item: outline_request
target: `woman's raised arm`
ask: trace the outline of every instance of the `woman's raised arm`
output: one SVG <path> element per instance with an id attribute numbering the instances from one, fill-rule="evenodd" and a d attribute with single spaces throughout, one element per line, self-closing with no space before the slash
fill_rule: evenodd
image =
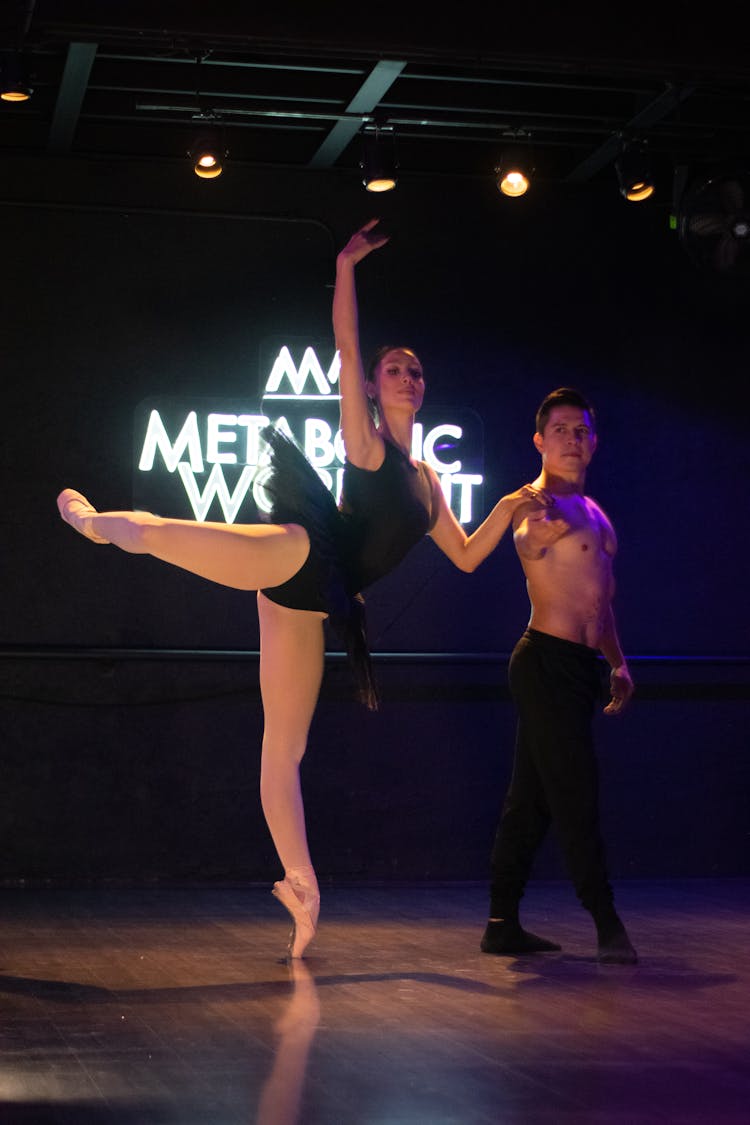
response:
<path id="1" fill-rule="evenodd" d="M 335 341 L 340 357 L 341 427 L 348 459 L 361 468 L 377 468 L 382 460 L 382 440 L 376 431 L 369 408 L 365 377 L 360 350 L 355 275 L 355 265 L 373 250 L 385 244 L 389 239 L 375 230 L 378 220 L 374 218 L 353 235 L 337 256 L 336 279 L 333 302 L 333 324 Z"/>

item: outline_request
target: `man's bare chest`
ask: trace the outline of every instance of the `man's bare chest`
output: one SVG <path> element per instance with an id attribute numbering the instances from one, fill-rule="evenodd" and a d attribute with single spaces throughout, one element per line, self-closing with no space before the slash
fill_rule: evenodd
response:
<path id="1" fill-rule="evenodd" d="M 564 557 L 570 555 L 574 557 L 591 552 L 597 555 L 602 552 L 604 545 L 602 524 L 595 507 L 583 497 L 577 496 L 555 497 L 553 507 L 549 509 L 547 514 L 550 519 L 562 519 L 567 525 L 567 529 L 556 544 L 558 555 Z"/>

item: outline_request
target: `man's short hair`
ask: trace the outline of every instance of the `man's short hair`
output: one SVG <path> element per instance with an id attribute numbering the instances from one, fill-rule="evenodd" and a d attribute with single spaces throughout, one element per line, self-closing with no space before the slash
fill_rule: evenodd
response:
<path id="1" fill-rule="evenodd" d="M 589 414 L 594 432 L 596 428 L 596 419 L 594 409 L 582 393 L 575 388 L 567 387 L 560 387 L 548 394 L 541 403 L 536 414 L 536 432 L 543 433 L 551 412 L 556 406 L 573 406 L 585 411 Z"/>

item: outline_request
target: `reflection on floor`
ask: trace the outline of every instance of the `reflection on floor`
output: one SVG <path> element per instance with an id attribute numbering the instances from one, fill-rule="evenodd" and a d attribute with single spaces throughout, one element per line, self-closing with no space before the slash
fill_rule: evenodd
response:
<path id="1" fill-rule="evenodd" d="M 0 1122 L 16 1125 L 255 1125 L 476 1125 L 597 1122 L 606 1125 L 750 1122 L 750 988 L 750 879 L 716 881 L 626 882 L 617 887 L 618 906 L 641 956 L 638 967 L 599 967 L 594 958 L 594 930 L 566 883 L 537 883 L 530 888 L 522 917 L 531 930 L 563 942 L 562 953 L 513 959 L 483 955 L 478 947 L 485 918 L 486 892 L 478 884 L 323 888 L 322 927 L 304 962 L 289 965 L 283 960 L 288 926 L 266 887 L 0 891 Z"/>

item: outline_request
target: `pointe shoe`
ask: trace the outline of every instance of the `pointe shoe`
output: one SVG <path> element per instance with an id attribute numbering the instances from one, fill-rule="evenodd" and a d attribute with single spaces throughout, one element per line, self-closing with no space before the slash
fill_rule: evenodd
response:
<path id="1" fill-rule="evenodd" d="M 293 924 L 289 939 L 288 952 L 290 958 L 301 958 L 305 950 L 315 936 L 320 904 L 319 895 L 302 884 L 295 885 L 287 879 L 274 883 L 272 894 L 285 906 L 292 918 Z"/>
<path id="2" fill-rule="evenodd" d="M 98 544 L 107 544 L 109 541 L 95 534 L 88 525 L 87 517 L 98 514 L 85 497 L 74 489 L 69 488 L 62 491 L 57 498 L 57 506 L 62 519 L 85 537 Z"/>

